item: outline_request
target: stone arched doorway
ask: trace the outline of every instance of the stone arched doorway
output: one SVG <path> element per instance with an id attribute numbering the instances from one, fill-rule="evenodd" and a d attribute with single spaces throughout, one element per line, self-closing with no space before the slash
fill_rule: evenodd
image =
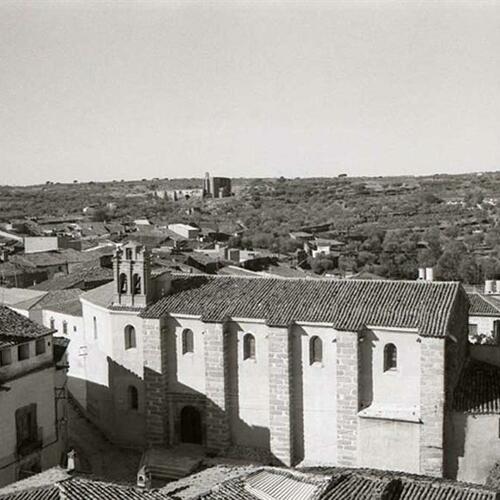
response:
<path id="1" fill-rule="evenodd" d="M 202 423 L 201 414 L 199 410 L 192 406 L 184 406 L 181 411 L 181 442 L 185 443 L 202 444 Z"/>

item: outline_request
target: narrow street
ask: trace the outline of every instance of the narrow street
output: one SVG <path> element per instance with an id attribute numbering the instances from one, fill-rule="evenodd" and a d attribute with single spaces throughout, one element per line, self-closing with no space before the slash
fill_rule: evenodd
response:
<path id="1" fill-rule="evenodd" d="M 137 472 L 141 456 L 141 451 L 121 448 L 109 442 L 99 430 L 82 415 L 72 402 L 68 401 L 68 421 L 69 446 L 75 450 L 77 470 L 111 481 L 135 484 Z"/>

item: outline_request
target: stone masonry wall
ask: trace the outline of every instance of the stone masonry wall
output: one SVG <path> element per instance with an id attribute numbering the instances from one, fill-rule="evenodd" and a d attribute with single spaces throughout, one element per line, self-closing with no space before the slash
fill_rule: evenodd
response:
<path id="1" fill-rule="evenodd" d="M 228 448 L 230 444 L 229 404 L 228 383 L 227 343 L 225 330 L 223 323 L 207 323 L 204 337 L 205 345 L 206 394 L 207 399 L 206 416 L 206 447 L 215 451 L 222 451 Z"/>
<path id="2" fill-rule="evenodd" d="M 149 446 L 162 446 L 168 444 L 168 420 L 166 398 L 167 388 L 166 351 L 164 347 L 164 343 L 162 328 L 162 320 L 154 319 L 144 319 L 143 339 L 144 361 L 144 376 L 145 398 L 146 424 L 146 441 Z"/>
<path id="3" fill-rule="evenodd" d="M 422 422 L 420 438 L 420 473 L 437 477 L 443 477 L 444 414 L 445 394 L 445 339 L 441 338 L 421 337 L 421 418 Z"/>
<path id="4" fill-rule="evenodd" d="M 269 327 L 269 383 L 270 427 L 270 450 L 277 461 L 289 467 L 293 464 L 292 415 L 293 400 L 292 396 L 291 347 L 291 340 L 288 328 Z"/>
<path id="5" fill-rule="evenodd" d="M 337 425 L 338 429 L 337 448 L 338 466 L 357 466 L 357 439 L 358 429 L 357 414 L 359 409 L 358 392 L 359 354 L 358 356 L 358 334 L 354 332 L 339 331 L 337 334 Z"/>

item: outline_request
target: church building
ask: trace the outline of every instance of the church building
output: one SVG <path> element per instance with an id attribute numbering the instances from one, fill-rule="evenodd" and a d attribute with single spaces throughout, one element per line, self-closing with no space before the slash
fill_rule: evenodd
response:
<path id="1" fill-rule="evenodd" d="M 149 251 L 138 243 L 128 242 L 114 256 L 114 281 L 81 295 L 83 329 L 69 335 L 79 350 L 77 360 L 70 360 L 69 389 L 88 415 L 115 442 L 129 446 L 174 446 L 180 443 L 195 443 L 214 453 L 251 449 L 267 455 L 274 464 L 334 465 L 397 470 L 441 477 L 457 475 L 456 426 L 451 416 L 454 392 L 468 358 L 468 299 L 460 283 L 362 280 L 291 279 L 151 273 Z"/>

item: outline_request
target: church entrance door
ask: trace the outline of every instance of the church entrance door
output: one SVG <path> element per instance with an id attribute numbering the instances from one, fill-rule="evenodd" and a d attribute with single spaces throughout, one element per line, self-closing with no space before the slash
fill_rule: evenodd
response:
<path id="1" fill-rule="evenodd" d="M 199 411 L 192 406 L 185 406 L 181 411 L 181 441 L 185 443 L 202 444 L 202 430 L 201 415 Z"/>

